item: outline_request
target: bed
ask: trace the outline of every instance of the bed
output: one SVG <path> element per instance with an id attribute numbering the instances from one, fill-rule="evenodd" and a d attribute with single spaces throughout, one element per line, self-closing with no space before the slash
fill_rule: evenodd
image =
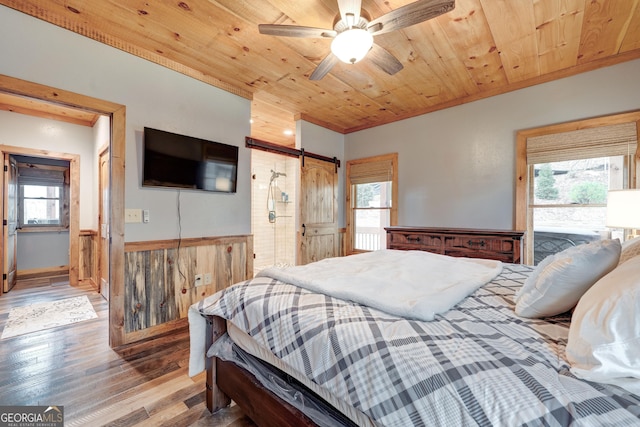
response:
<path id="1" fill-rule="evenodd" d="M 567 358 L 567 347 L 580 303 L 553 307 L 561 313 L 532 318 L 517 314 L 522 300 L 531 306 L 523 290 L 550 280 L 548 270 L 552 266 L 552 282 L 567 285 L 566 255 L 536 267 L 501 262 L 498 272 L 481 284 L 476 284 L 449 309 L 436 310 L 425 319 L 389 313 L 387 300 L 378 306 L 354 302 L 350 295 L 330 296 L 304 284 L 290 284 L 286 275 L 266 274 L 233 286 L 192 306 L 188 314 L 191 330 L 191 375 L 207 369 L 207 406 L 212 412 L 235 400 L 258 425 L 328 425 L 393 426 L 450 425 L 617 425 L 640 425 L 640 398 L 637 392 L 638 379 L 625 374 L 616 381 L 588 381 L 589 374 L 599 369 L 577 369 L 578 363 Z M 593 269 L 593 257 L 607 259 L 606 266 L 598 270 L 585 290 L 562 296 L 562 300 L 580 299 L 614 273 L 626 278 L 630 273 L 618 267 L 621 251 L 619 241 L 616 249 L 611 244 L 602 256 L 602 245 L 573 268 L 583 272 L 586 263 Z M 379 281 L 401 293 L 400 281 L 381 277 Z M 640 257 L 636 257 L 624 267 L 631 271 L 640 271 Z M 603 313 L 591 313 L 592 302 L 579 315 L 590 319 Z M 418 269 L 416 275 L 425 278 L 421 287 L 433 286 L 433 280 Z M 585 344 L 573 337 L 572 350 Z M 639 323 L 631 303 L 631 323 Z M 631 376 L 637 360 L 631 355 Z M 330 270 L 324 263 L 317 274 Z M 558 275 L 558 264 L 563 266 L 562 275 Z M 637 280 L 629 285 L 636 290 Z M 577 259 L 575 251 L 568 258 Z"/>

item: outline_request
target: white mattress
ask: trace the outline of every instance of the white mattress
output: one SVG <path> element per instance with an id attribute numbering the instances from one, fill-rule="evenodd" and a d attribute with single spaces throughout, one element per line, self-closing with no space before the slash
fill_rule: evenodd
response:
<path id="1" fill-rule="evenodd" d="M 375 427 L 377 424 L 372 421 L 369 417 L 336 397 L 325 389 L 320 387 L 316 384 L 281 360 L 276 357 L 268 350 L 262 346 L 249 335 L 229 321 L 227 321 L 227 332 L 235 344 L 239 346 L 244 351 L 284 372 L 297 380 L 318 395 L 348 418 L 359 426 L 366 427 Z"/>

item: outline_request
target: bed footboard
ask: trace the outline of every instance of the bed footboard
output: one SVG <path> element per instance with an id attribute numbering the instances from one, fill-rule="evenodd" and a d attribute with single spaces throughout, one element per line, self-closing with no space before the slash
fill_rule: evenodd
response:
<path id="1" fill-rule="evenodd" d="M 217 370 L 216 357 L 212 358 L 206 358 L 205 364 L 206 372 L 206 405 L 210 412 L 215 412 L 230 405 L 231 399 L 218 387 L 217 380 Z M 207 316 L 206 349 L 209 349 L 213 343 L 226 333 L 226 323 L 225 319 L 215 316 Z"/>

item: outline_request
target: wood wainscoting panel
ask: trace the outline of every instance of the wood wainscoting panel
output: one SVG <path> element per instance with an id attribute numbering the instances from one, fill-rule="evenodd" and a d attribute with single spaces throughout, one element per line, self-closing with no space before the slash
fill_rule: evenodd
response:
<path id="1" fill-rule="evenodd" d="M 197 301 L 233 284 L 252 277 L 253 269 L 253 238 L 249 235 L 239 236 L 217 237 L 149 242 L 137 242 L 125 244 L 125 298 L 124 329 L 129 338 L 154 336 L 185 324 L 179 320 L 186 318 L 189 307 Z M 196 275 L 201 277 L 196 287 Z M 211 283 L 207 283 L 210 276 Z"/>
<path id="2" fill-rule="evenodd" d="M 97 265 L 96 261 L 97 251 L 97 230 L 80 230 L 79 235 L 79 264 L 78 268 L 79 272 L 79 282 L 85 282 L 90 284 L 97 289 Z"/>

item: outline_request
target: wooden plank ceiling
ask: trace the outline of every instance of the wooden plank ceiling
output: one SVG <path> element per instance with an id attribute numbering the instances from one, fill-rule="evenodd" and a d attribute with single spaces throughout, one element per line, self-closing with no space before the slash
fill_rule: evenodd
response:
<path id="1" fill-rule="evenodd" d="M 162 65 L 238 95 L 252 100 L 252 137 L 290 145 L 295 137 L 282 134 L 285 129 L 295 130 L 294 120 L 299 118 L 344 133 L 368 128 L 640 57 L 640 0 L 457 0 L 454 10 L 429 21 L 405 29 L 376 36 L 375 41 L 396 56 L 405 68 L 391 77 L 365 59 L 354 65 L 340 63 L 321 81 L 311 81 L 307 78 L 330 50 L 330 40 L 276 37 L 258 34 L 258 23 L 287 24 L 331 28 L 338 11 L 336 0 L 191 0 L 155 1 L 133 0 L 0 0 L 4 5 Z M 413 0 L 362 0 L 363 7 L 374 18 L 409 3 Z"/>

